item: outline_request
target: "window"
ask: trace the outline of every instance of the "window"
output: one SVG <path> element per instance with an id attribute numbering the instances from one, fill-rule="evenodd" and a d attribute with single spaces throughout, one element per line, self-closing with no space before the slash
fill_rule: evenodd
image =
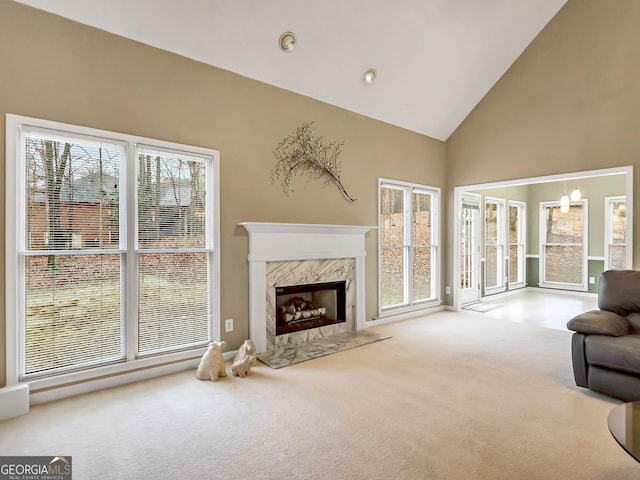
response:
<path id="1" fill-rule="evenodd" d="M 158 358 L 157 363 L 194 356 L 193 350 L 204 346 L 212 339 L 217 320 L 217 239 L 216 186 L 218 152 L 209 150 L 11 115 L 7 117 L 8 145 L 15 151 L 15 162 L 7 161 L 8 187 L 13 179 L 15 186 L 7 195 L 7 219 L 16 223 L 16 236 L 8 235 L 7 245 L 15 251 L 12 259 L 18 275 L 15 291 L 6 296 L 17 301 L 11 308 L 15 313 L 18 345 L 16 368 L 18 380 L 30 380 L 118 364 L 134 364 L 141 359 Z"/>
<path id="2" fill-rule="evenodd" d="M 497 199 L 485 197 L 485 217 L 484 221 L 485 231 L 485 293 L 488 294 L 504 291 L 505 283 L 504 268 L 505 250 L 505 230 L 504 211 L 505 201 L 501 199 Z"/>
<path id="3" fill-rule="evenodd" d="M 379 246 L 380 305 L 382 310 L 403 307 L 416 307 L 437 299 L 439 288 L 437 264 L 437 246 L 439 235 L 438 213 L 439 189 L 399 182 L 379 180 Z"/>
<path id="4" fill-rule="evenodd" d="M 525 253 L 526 225 L 526 204 L 521 202 L 513 201 L 508 201 L 509 215 L 509 289 L 518 288 L 525 285 Z"/>
<path id="5" fill-rule="evenodd" d="M 571 203 L 568 213 L 562 213 L 559 202 L 553 202 L 541 203 L 540 229 L 541 237 L 541 254 L 540 271 L 541 286 L 578 290 L 586 290 L 587 262 L 587 200 Z"/>
<path id="6" fill-rule="evenodd" d="M 479 230 L 480 222 L 480 194 L 469 192 L 464 192 L 461 198 L 460 211 L 460 301 L 462 305 L 479 301 L 479 278 L 480 234 Z"/>
<path id="7" fill-rule="evenodd" d="M 627 239 L 627 204 L 625 195 L 617 197 L 605 197 L 605 269 L 627 269 L 627 251 L 626 247 Z"/>

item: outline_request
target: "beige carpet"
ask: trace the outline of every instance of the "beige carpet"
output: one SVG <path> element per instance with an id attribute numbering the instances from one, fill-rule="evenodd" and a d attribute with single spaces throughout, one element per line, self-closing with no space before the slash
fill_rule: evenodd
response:
<path id="1" fill-rule="evenodd" d="M 640 467 L 617 445 L 606 427 L 607 413 L 618 403 L 574 386 L 570 364 L 570 333 L 495 319 L 470 312 L 446 312 L 374 329 L 390 339 L 277 370 L 259 364 L 248 379 L 229 377 L 217 383 L 196 381 L 193 371 L 34 407 L 28 415 L 0 423 L 0 451 L 2 455 L 72 455 L 75 480 L 114 479 L 460 479 L 639 479 Z"/>

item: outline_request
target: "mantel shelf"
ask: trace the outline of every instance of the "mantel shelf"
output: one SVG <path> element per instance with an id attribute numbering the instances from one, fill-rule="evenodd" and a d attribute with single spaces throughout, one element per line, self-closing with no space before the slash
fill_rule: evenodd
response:
<path id="1" fill-rule="evenodd" d="M 379 227 L 374 226 L 342 225 L 320 224 L 275 223 L 265 222 L 242 222 L 238 224 L 242 226 L 250 233 L 341 233 L 360 233 L 364 234 L 368 231 Z"/>

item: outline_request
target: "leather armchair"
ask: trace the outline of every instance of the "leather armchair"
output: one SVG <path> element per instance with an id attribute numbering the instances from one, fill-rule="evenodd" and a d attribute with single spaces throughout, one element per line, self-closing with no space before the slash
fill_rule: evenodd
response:
<path id="1" fill-rule="evenodd" d="M 604 272 L 600 279 L 598 293 L 598 310 L 589 311 L 576 316 L 567 323 L 568 329 L 575 332 L 572 337 L 572 362 L 576 385 L 626 401 L 640 400 L 640 271 L 628 270 L 610 270 Z"/>

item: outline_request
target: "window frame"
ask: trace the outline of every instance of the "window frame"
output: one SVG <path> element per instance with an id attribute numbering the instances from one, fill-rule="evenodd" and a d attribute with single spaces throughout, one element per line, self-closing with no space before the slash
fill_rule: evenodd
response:
<path id="1" fill-rule="evenodd" d="M 128 236 L 131 240 L 128 246 L 129 251 L 134 252 L 134 266 L 136 270 L 135 278 L 136 290 L 140 287 L 140 279 L 139 272 L 140 258 L 145 255 L 156 255 L 188 253 L 205 253 L 208 258 L 208 264 L 215 266 L 214 251 L 214 239 L 211 233 L 213 224 L 219 217 L 213 218 L 211 213 L 205 216 L 205 246 L 193 248 L 148 248 L 141 245 L 139 235 L 139 228 L 134 228 L 134 234 Z M 181 157 L 185 160 L 192 159 L 200 159 L 207 161 L 211 156 L 203 155 L 199 153 L 188 152 L 139 143 L 135 145 L 134 165 L 130 165 L 137 179 L 139 172 L 137 171 L 139 155 L 148 154 L 161 154 L 173 157 Z M 184 350 L 191 350 L 195 348 L 189 346 L 179 347 L 162 347 L 145 351 L 140 350 L 139 328 L 130 334 L 131 342 L 129 356 L 133 358 L 142 358 L 151 356 L 164 355 L 173 351 Z M 213 173 L 213 168 L 207 168 L 205 184 L 207 192 L 212 189 Z M 214 339 L 211 322 L 209 320 L 208 331 L 208 339 L 197 343 L 205 346 Z M 212 203 L 214 195 L 205 195 L 206 212 L 214 212 Z M 212 309 L 213 285 L 210 281 L 208 295 L 209 300 L 207 308 L 210 314 Z M 134 221 L 139 218 L 139 203 L 136 196 L 135 207 L 135 213 L 131 216 Z M 135 189 L 132 194 L 137 195 L 139 189 L 134 186 L 138 182 L 130 182 L 130 186 Z M 139 308 L 139 304 L 129 300 L 128 304 L 132 304 Z M 136 323 L 135 327 L 139 327 L 139 323 Z M 132 311 L 130 315 L 137 314 Z"/>
<path id="2" fill-rule="evenodd" d="M 481 277 L 480 270 L 483 263 L 481 252 L 482 240 L 482 222 L 480 217 L 481 207 L 481 194 L 472 192 L 463 192 L 460 198 L 458 220 L 456 224 L 459 242 L 457 242 L 458 252 L 457 258 L 459 267 L 459 281 L 457 287 L 459 295 L 459 300 L 462 305 L 479 301 L 480 297 Z"/>
<path id="3" fill-rule="evenodd" d="M 625 246 L 625 269 L 630 269 L 631 261 L 629 253 L 628 239 L 629 235 L 628 226 L 627 222 L 625 244 L 615 244 L 612 242 L 613 230 L 613 216 L 612 211 L 614 203 L 620 203 L 624 202 L 628 212 L 628 203 L 626 195 L 622 195 L 620 196 L 610 196 L 604 198 L 605 206 L 605 227 L 604 248 L 605 270 L 609 270 L 612 269 L 611 262 L 611 249 L 612 245 Z"/>
<path id="4" fill-rule="evenodd" d="M 553 282 L 545 281 L 546 274 L 545 269 L 546 260 L 545 249 L 545 245 L 578 245 L 572 244 L 546 243 L 546 239 L 547 230 L 546 223 L 546 208 L 551 207 L 560 207 L 560 201 L 540 202 L 539 215 L 539 250 L 540 254 L 539 269 L 539 286 L 543 288 L 548 288 L 578 291 L 588 291 L 588 283 L 587 285 L 588 274 L 588 199 L 582 199 L 582 200 L 570 202 L 570 206 L 581 205 L 583 210 L 583 219 L 582 266 L 582 283 L 578 284 L 563 282 Z"/>
<path id="5" fill-rule="evenodd" d="M 441 224 L 441 188 L 383 178 L 378 178 L 378 200 L 377 204 L 378 218 L 378 313 L 379 317 L 441 305 L 441 250 L 440 246 Z M 382 221 L 381 210 L 382 188 L 391 188 L 403 191 L 404 225 L 404 238 L 402 248 L 406 253 L 404 257 L 404 298 L 403 303 L 382 307 L 382 251 L 384 247 L 382 243 Z M 427 247 L 431 248 L 432 292 L 432 297 L 427 299 L 413 300 L 413 252 L 415 247 L 425 248 L 425 245 L 415 245 L 413 239 L 413 193 L 423 193 L 431 195 L 432 218 L 431 223 L 431 244 Z"/>
<path id="6" fill-rule="evenodd" d="M 495 197 L 485 196 L 483 204 L 484 206 L 482 219 L 483 231 L 482 237 L 483 243 L 483 257 L 484 272 L 483 283 L 484 295 L 490 295 L 504 292 L 506 287 L 505 274 L 505 262 L 506 258 L 505 249 L 505 199 Z M 486 227 L 486 209 L 489 204 L 496 205 L 496 241 L 494 245 L 487 242 Z M 487 286 L 487 246 L 491 246 L 496 248 L 496 276 L 497 284 L 493 286 Z"/>
<path id="7" fill-rule="evenodd" d="M 220 339 L 220 273 L 219 154 L 216 150 L 98 129 L 11 114 L 6 114 L 6 207 L 5 212 L 7 225 L 16 225 L 16 229 L 6 229 L 6 299 L 7 353 L 6 376 L 8 386 L 28 382 L 32 391 L 55 387 L 74 382 L 82 382 L 106 376 L 197 358 L 206 350 L 206 346 L 153 355 L 138 355 L 136 334 L 137 324 L 130 315 L 137 309 L 137 304 L 131 301 L 137 291 L 137 249 L 130 249 L 137 239 L 135 219 L 137 212 L 136 198 L 137 170 L 137 147 L 143 145 L 158 150 L 210 159 L 210 176 L 207 180 L 207 188 L 211 190 L 211 195 L 207 194 L 208 209 L 211 213 L 211 222 L 207 222 L 207 237 L 211 239 L 211 265 L 209 271 L 209 340 Z M 55 132 L 75 138 L 86 138 L 92 141 L 100 140 L 120 145 L 124 148 L 124 157 L 122 161 L 120 184 L 126 199 L 120 210 L 121 228 L 118 248 L 108 252 L 120 255 L 123 263 L 123 274 L 130 281 L 121 300 L 124 304 L 125 352 L 124 359 L 108 364 L 68 371 L 59 370 L 49 375 L 23 375 L 22 335 L 24 308 L 24 272 L 22 256 L 26 220 L 24 206 L 25 191 L 22 134 L 23 130 Z M 19 276 L 16 282 L 16 271 Z"/>
<path id="8" fill-rule="evenodd" d="M 526 286 L 526 244 L 527 206 L 526 202 L 512 200 L 508 200 L 507 205 L 507 219 L 510 219 L 510 209 L 513 207 L 518 209 L 517 230 L 518 239 L 517 243 L 512 243 L 507 233 L 507 254 L 506 258 L 509 266 L 507 278 L 508 290 L 522 288 Z M 517 246 L 519 254 L 518 259 L 518 270 L 522 275 L 522 279 L 513 283 L 510 280 L 511 270 L 511 259 L 510 250 L 511 246 Z M 510 226 L 508 221 L 507 231 L 510 232 Z"/>

